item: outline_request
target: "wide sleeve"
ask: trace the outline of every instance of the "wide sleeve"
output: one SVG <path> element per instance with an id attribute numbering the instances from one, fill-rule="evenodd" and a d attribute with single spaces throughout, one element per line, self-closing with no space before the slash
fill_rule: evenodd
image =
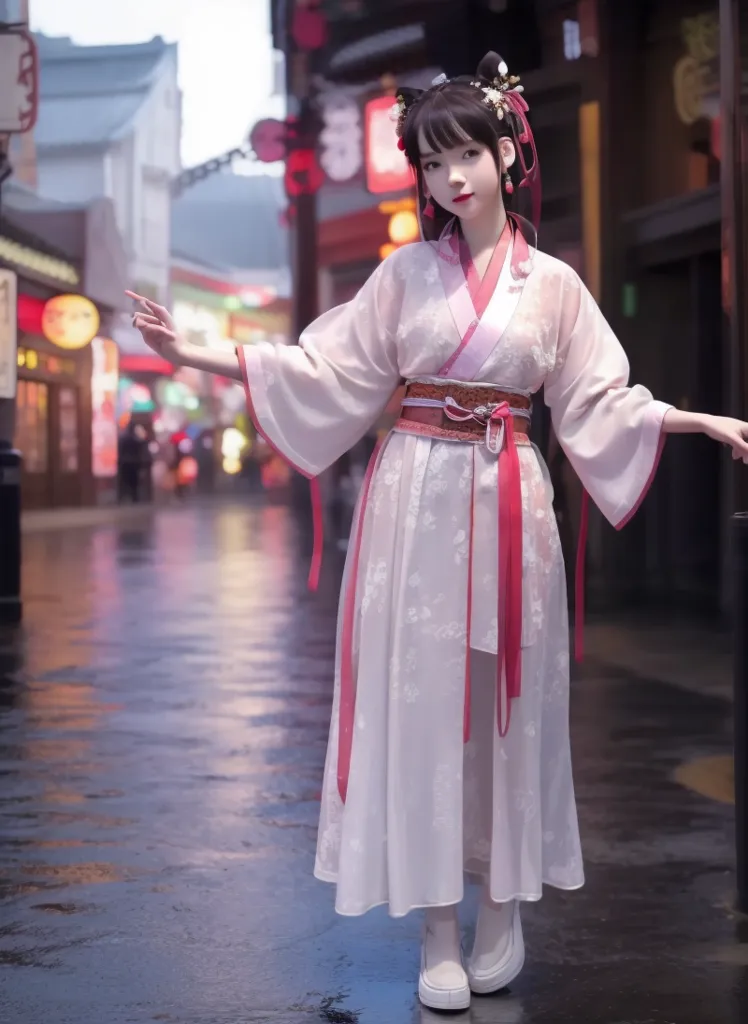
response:
<path id="1" fill-rule="evenodd" d="M 267 342 L 238 348 L 249 412 L 260 435 L 299 471 L 309 477 L 317 476 L 358 441 L 382 413 L 400 381 L 395 338 L 397 315 L 397 297 L 391 271 L 384 261 L 350 302 L 327 311 L 304 330 L 297 345 L 273 345 Z"/>
<path id="2" fill-rule="evenodd" d="M 570 270 L 562 285 L 555 366 L 545 381 L 545 398 L 559 442 L 586 490 L 608 520 L 617 528 L 621 528 L 637 510 L 655 475 L 665 436 L 662 430 L 663 419 L 670 406 L 654 399 L 650 391 L 641 385 L 629 386 L 629 362 L 623 349 L 592 296 L 576 274 Z"/>

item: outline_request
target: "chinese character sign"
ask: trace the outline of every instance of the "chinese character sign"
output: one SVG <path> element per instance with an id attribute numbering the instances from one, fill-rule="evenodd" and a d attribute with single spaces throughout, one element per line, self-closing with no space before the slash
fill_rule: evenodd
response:
<path id="1" fill-rule="evenodd" d="M 391 96 L 383 96 L 370 101 L 365 106 L 366 183 L 368 191 L 376 194 L 380 193 L 401 191 L 411 188 L 414 183 L 413 175 L 403 151 L 398 148 L 395 125 L 391 117 L 391 112 L 394 101 Z"/>
<path id="2" fill-rule="evenodd" d="M 16 394 L 17 354 L 17 300 L 16 296 L 17 286 L 15 273 L 8 270 L 0 269 L 0 398 L 14 399 Z"/>
<path id="3" fill-rule="evenodd" d="M 673 82 L 676 110 L 681 121 L 689 126 L 704 117 L 715 119 L 719 114 L 719 18 L 716 12 L 709 12 L 692 17 L 684 18 L 681 23 L 682 36 L 688 53 L 677 61 L 673 73 Z"/>
<path id="4" fill-rule="evenodd" d="M 31 130 L 35 125 L 38 114 L 39 91 L 38 86 L 38 56 L 35 41 L 30 33 L 20 27 L 0 34 L 0 132 L 21 133 Z"/>
<path id="5" fill-rule="evenodd" d="M 342 93 L 330 95 L 325 101 L 322 115 L 324 126 L 320 134 L 321 153 L 320 162 L 329 179 L 334 182 L 343 182 L 351 180 L 359 173 L 363 161 L 361 119 L 359 106 L 354 100 Z"/>

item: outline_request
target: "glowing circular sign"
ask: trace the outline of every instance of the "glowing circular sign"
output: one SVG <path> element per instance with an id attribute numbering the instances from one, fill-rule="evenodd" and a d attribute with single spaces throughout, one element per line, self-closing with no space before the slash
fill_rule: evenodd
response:
<path id="1" fill-rule="evenodd" d="M 97 336 L 100 324 L 100 318 L 98 310 L 94 303 L 84 296 L 72 294 L 64 294 L 52 297 L 45 303 L 42 315 L 42 331 L 46 339 L 61 348 L 71 350 L 83 348 Z"/>
<path id="2" fill-rule="evenodd" d="M 390 241 L 398 245 L 405 244 L 419 239 L 419 226 L 417 218 L 414 212 L 410 210 L 401 210 L 393 214 L 389 222 L 388 230 Z"/>

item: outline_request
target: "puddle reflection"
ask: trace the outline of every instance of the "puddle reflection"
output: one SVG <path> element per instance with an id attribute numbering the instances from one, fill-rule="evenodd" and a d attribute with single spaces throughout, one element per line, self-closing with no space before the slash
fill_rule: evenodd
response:
<path id="1" fill-rule="evenodd" d="M 507 994 L 486 997 L 473 997 L 470 1008 L 464 1012 L 449 1013 L 448 1020 L 457 1024 L 528 1024 L 522 1004 L 517 997 Z M 444 1024 L 445 1013 L 419 1006 L 413 1024 Z"/>

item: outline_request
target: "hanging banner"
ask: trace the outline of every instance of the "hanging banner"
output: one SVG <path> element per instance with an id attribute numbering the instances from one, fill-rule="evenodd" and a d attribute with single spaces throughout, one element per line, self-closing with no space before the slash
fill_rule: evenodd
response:
<path id="1" fill-rule="evenodd" d="M 21 26 L 15 26 L 0 33 L 0 133 L 25 133 L 34 127 L 38 118 L 39 95 L 39 63 L 36 43 L 31 33 Z"/>
<path id="2" fill-rule="evenodd" d="M 117 475 L 118 463 L 118 439 L 117 406 L 119 377 L 118 372 L 119 349 L 112 339 L 97 337 L 92 340 L 92 370 L 91 387 L 92 409 L 92 472 L 95 478 L 110 478 Z"/>
<path id="3" fill-rule="evenodd" d="M 16 399 L 17 362 L 17 278 L 13 271 L 0 269 L 0 398 Z"/>

